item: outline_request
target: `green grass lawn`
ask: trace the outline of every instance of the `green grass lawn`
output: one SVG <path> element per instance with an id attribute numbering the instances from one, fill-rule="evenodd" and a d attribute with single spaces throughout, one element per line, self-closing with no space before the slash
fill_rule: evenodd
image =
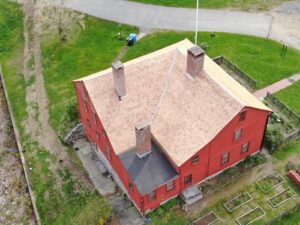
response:
<path id="1" fill-rule="evenodd" d="M 37 203 L 40 211 L 43 224 L 84 224 L 83 220 L 89 221 L 88 224 L 93 224 L 100 216 L 107 217 L 110 213 L 110 208 L 102 197 L 95 193 L 88 191 L 73 179 L 68 170 L 60 168 L 58 172 L 61 180 L 57 181 L 53 173 L 50 169 L 50 163 L 57 163 L 57 159 L 44 149 L 40 148 L 31 138 L 24 135 L 22 131 L 22 122 L 27 116 L 26 112 L 25 89 L 26 84 L 22 74 L 22 58 L 23 50 L 22 27 L 22 14 L 20 8 L 13 4 L 0 3 L 0 29 L 5 35 L 0 35 L 0 58 L 4 71 L 9 94 L 12 101 L 15 116 L 22 135 L 22 143 L 26 151 L 25 157 L 33 168 L 31 177 L 37 197 Z M 69 105 L 76 106 L 75 92 L 71 81 L 109 67 L 119 51 L 125 46 L 125 41 L 118 41 L 115 36 L 119 30 L 118 24 L 97 19 L 90 17 L 86 17 L 85 22 L 86 29 L 79 32 L 66 42 L 62 42 L 54 36 L 43 39 L 42 52 L 43 70 L 45 78 L 45 84 L 49 99 L 50 115 L 50 122 L 55 130 L 59 129 L 61 119 L 67 116 Z M 285 56 L 281 55 L 281 45 L 273 41 L 264 41 L 263 39 L 249 36 L 218 33 L 216 38 L 211 38 L 209 33 L 200 33 L 200 42 L 206 42 L 210 45 L 206 52 L 211 57 L 223 55 L 232 61 L 258 81 L 260 88 L 300 71 L 300 53 L 290 48 Z M 193 33 L 185 32 L 181 33 L 173 32 L 159 32 L 150 35 L 138 42 L 136 46 L 130 49 L 123 61 L 132 59 L 186 38 L 193 40 Z M 177 219 L 175 213 L 168 213 L 160 220 L 155 220 L 155 224 L 174 224 L 174 217 L 179 225 L 189 221 L 189 219 L 184 217 Z M 137 28 L 126 26 L 122 26 L 124 37 L 131 32 L 137 32 Z M 62 181 L 62 189 L 57 189 L 55 184 Z"/>
<path id="2" fill-rule="evenodd" d="M 300 208 L 297 209 L 290 214 L 289 214 L 285 216 L 280 220 L 272 224 L 275 225 L 285 225 L 289 224 L 294 225 L 300 225 Z"/>
<path id="3" fill-rule="evenodd" d="M 53 165 L 58 165 L 58 159 L 42 148 L 28 136 L 24 134 L 22 122 L 26 119 L 27 115 L 26 110 L 25 89 L 27 84 L 24 79 L 23 74 L 23 50 L 24 46 L 23 33 L 23 15 L 21 7 L 13 3 L 6 1 L 0 1 L 0 62 L 2 66 L 10 100 L 19 131 L 21 135 L 21 139 L 27 164 L 31 169 L 29 173 L 31 183 L 35 193 L 36 201 L 42 224 L 50 225 L 75 224 L 81 225 L 84 224 L 98 224 L 101 217 L 105 219 L 111 215 L 112 211 L 105 198 L 76 180 L 72 176 L 69 170 L 65 167 L 59 166 L 57 171 L 52 171 Z M 75 153 L 70 151 L 70 157 Z M 77 164 L 79 170 L 81 165 Z M 53 173 L 58 173 L 58 176 Z"/>
<path id="4" fill-rule="evenodd" d="M 122 48 L 126 46 L 126 42 L 123 40 L 121 41 L 116 38 L 119 28 L 117 23 L 115 23 L 97 19 L 92 17 L 86 17 L 85 22 L 85 30 L 72 38 L 67 42 L 63 43 L 57 38 L 44 38 L 42 46 L 42 56 L 46 89 L 50 100 L 50 121 L 52 126 L 57 130 L 59 129 L 61 119 L 65 116 L 68 110 L 68 104 L 77 105 L 77 102 L 73 85 L 72 80 L 77 79 L 90 74 L 110 67 L 112 62 Z M 131 32 L 137 32 L 137 28 L 122 25 L 122 32 L 124 36 L 128 35 Z"/>
<path id="5" fill-rule="evenodd" d="M 300 115 L 300 81 L 297 81 L 292 85 L 276 93 L 275 92 L 275 96 L 288 106 L 291 109 L 299 115 Z"/>
<path id="6" fill-rule="evenodd" d="M 242 70 L 254 78 L 257 82 L 258 89 L 264 87 L 284 78 L 288 77 L 300 71 L 300 52 L 294 49 L 290 48 L 285 56 L 281 54 L 281 44 L 271 40 L 266 41 L 261 38 L 251 36 L 221 33 L 217 33 L 216 38 L 211 38 L 209 33 L 199 33 L 199 43 L 204 42 L 208 43 L 207 54 L 211 57 L 222 55 L 230 60 Z M 194 34 L 189 32 L 183 32 L 179 33 L 175 32 L 158 32 L 150 35 L 139 41 L 128 53 L 125 57 L 125 60 L 140 56 L 146 53 L 153 51 L 186 38 L 189 38 L 192 42 L 194 39 Z"/>
<path id="7" fill-rule="evenodd" d="M 214 9 L 229 8 L 238 9 L 246 11 L 253 10 L 267 10 L 283 2 L 288 1 L 286 0 L 200 0 L 199 5 L 201 8 Z M 138 2 L 143 3 L 160 5 L 174 7 L 182 7 L 195 8 L 196 6 L 196 0 L 131 0 Z"/>

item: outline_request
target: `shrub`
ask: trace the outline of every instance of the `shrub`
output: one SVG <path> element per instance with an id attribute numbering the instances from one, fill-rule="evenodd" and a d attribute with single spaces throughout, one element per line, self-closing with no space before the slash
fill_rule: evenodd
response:
<path id="1" fill-rule="evenodd" d="M 272 128 L 268 126 L 266 132 L 264 142 L 265 146 L 272 152 L 273 152 L 278 149 L 278 148 L 281 144 L 283 139 L 283 135 L 280 129 L 278 128 Z"/>

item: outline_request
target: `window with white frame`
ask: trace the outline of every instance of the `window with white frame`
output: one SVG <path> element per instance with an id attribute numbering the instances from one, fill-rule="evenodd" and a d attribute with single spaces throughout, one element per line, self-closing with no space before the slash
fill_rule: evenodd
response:
<path id="1" fill-rule="evenodd" d="M 156 198 L 156 191 L 154 190 L 148 193 L 148 198 L 149 202 L 151 202 L 155 200 Z"/>
<path id="2" fill-rule="evenodd" d="M 241 139 L 243 131 L 241 127 L 240 129 L 236 130 L 234 136 L 234 140 L 236 141 Z"/>
<path id="3" fill-rule="evenodd" d="M 171 181 L 167 183 L 167 190 L 168 192 L 173 190 L 174 188 L 174 181 Z"/>
<path id="4" fill-rule="evenodd" d="M 249 142 L 245 143 L 242 145 L 242 153 L 245 153 L 249 151 Z"/>
<path id="5" fill-rule="evenodd" d="M 229 156 L 230 156 L 229 152 L 222 154 L 221 161 L 221 163 L 222 165 L 228 162 L 229 162 Z"/>

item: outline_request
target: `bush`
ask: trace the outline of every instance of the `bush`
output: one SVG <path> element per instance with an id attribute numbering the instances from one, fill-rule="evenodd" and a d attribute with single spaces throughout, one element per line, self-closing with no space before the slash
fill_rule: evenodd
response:
<path id="1" fill-rule="evenodd" d="M 268 125 L 266 132 L 264 142 L 265 146 L 272 152 L 273 152 L 278 149 L 281 144 L 283 139 L 283 135 L 280 129 L 278 128 L 270 128 Z"/>

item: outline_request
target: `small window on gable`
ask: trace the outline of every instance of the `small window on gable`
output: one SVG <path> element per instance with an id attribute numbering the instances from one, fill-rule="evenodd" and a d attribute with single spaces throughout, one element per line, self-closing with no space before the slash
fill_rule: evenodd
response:
<path id="1" fill-rule="evenodd" d="M 87 120 L 87 124 L 90 129 L 91 127 L 90 120 L 88 118 Z"/>
<path id="2" fill-rule="evenodd" d="M 148 198 L 149 202 L 151 202 L 155 200 L 156 198 L 156 191 L 154 190 L 148 193 Z"/>
<path id="3" fill-rule="evenodd" d="M 237 130 L 236 129 L 234 136 L 234 140 L 236 141 L 240 139 L 241 139 L 242 135 L 242 128 L 241 128 Z"/>
<path id="4" fill-rule="evenodd" d="M 249 151 L 249 142 L 245 143 L 242 145 L 242 153 L 245 153 Z"/>
<path id="5" fill-rule="evenodd" d="M 84 109 L 87 113 L 88 110 L 87 101 L 85 100 L 83 100 L 84 108 Z"/>
<path id="6" fill-rule="evenodd" d="M 99 141 L 100 137 L 99 132 L 98 131 L 94 132 L 96 133 L 96 140 Z"/>
<path id="7" fill-rule="evenodd" d="M 95 112 L 91 113 L 93 114 L 93 118 L 94 124 L 97 124 L 97 117 Z"/>
<path id="8" fill-rule="evenodd" d="M 174 188 L 174 181 L 171 181 L 167 183 L 167 190 L 168 192 L 173 190 Z"/>
<path id="9" fill-rule="evenodd" d="M 131 181 L 129 181 L 128 184 L 130 190 L 133 194 L 134 190 L 133 185 Z"/>
<path id="10" fill-rule="evenodd" d="M 88 96 L 88 95 L 87 91 L 85 87 L 83 87 L 84 95 L 86 99 Z"/>
<path id="11" fill-rule="evenodd" d="M 187 175 L 189 176 L 184 177 L 184 185 L 188 185 L 188 184 L 192 183 L 192 174 Z"/>
<path id="12" fill-rule="evenodd" d="M 103 128 L 102 132 L 103 130 L 103 136 L 105 140 L 107 138 L 107 134 L 105 130 Z"/>
<path id="13" fill-rule="evenodd" d="M 111 160 L 111 155 L 110 150 L 107 146 L 106 149 L 106 155 L 109 160 Z"/>
<path id="14" fill-rule="evenodd" d="M 192 159 L 192 164 L 197 164 L 199 161 L 199 156 L 194 156 Z"/>
<path id="15" fill-rule="evenodd" d="M 242 111 L 240 114 L 239 121 L 240 122 L 244 121 L 246 117 L 246 111 Z"/>
<path id="16" fill-rule="evenodd" d="M 222 155 L 221 162 L 222 165 L 228 162 L 229 162 L 229 158 L 230 154 L 228 152 L 226 153 L 225 153 Z"/>

